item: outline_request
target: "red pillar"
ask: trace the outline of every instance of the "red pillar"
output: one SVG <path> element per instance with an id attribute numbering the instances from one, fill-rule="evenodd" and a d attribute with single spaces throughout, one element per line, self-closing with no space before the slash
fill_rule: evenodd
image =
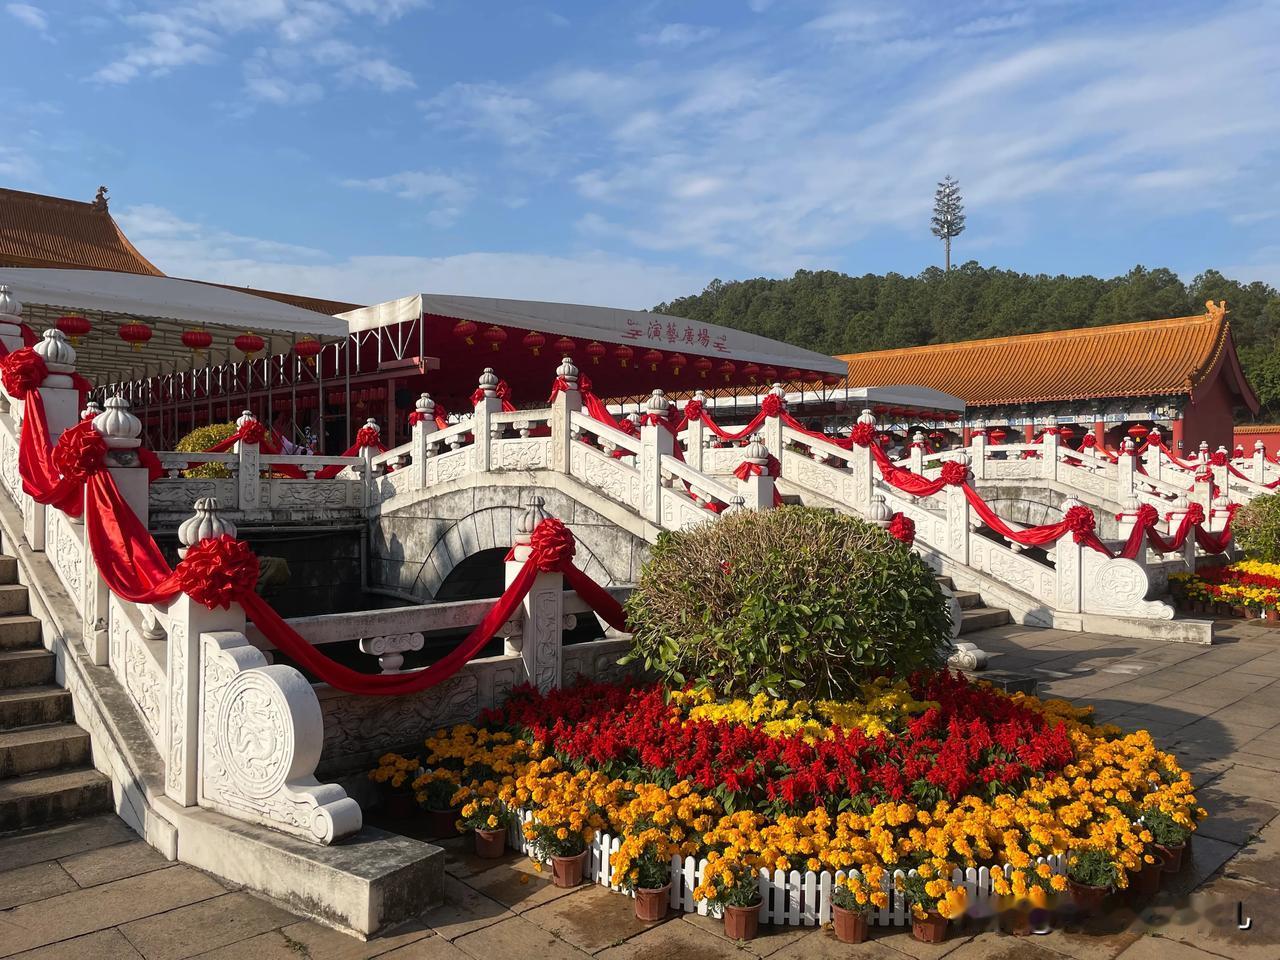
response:
<path id="1" fill-rule="evenodd" d="M 1184 437 L 1184 422 L 1180 413 L 1179 416 L 1172 421 L 1172 434 L 1170 442 L 1170 448 L 1176 452 L 1181 450 Z"/>
<path id="2" fill-rule="evenodd" d="M 1029 421 L 1024 426 L 1024 442 L 1029 444 L 1034 442 L 1034 438 L 1035 426 L 1033 422 Z"/>
<path id="3" fill-rule="evenodd" d="M 1094 421 L 1093 428 L 1093 432 L 1097 445 L 1099 449 L 1105 448 L 1105 423 L 1099 419 Z"/>
<path id="4" fill-rule="evenodd" d="M 972 428 L 967 424 L 965 424 L 962 429 L 962 446 L 967 446 L 970 444 L 972 435 Z"/>

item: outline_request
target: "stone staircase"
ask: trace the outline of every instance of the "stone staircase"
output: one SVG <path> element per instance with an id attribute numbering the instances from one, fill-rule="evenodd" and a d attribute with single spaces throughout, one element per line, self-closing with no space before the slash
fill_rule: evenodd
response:
<path id="1" fill-rule="evenodd" d="M 71 694 L 55 684 L 55 656 L 41 646 L 41 622 L 29 614 L 27 587 L 17 583 L 16 559 L 0 556 L 0 832 L 106 811 L 112 807 L 111 781 L 92 767 L 89 735 L 73 722 Z"/>
<path id="2" fill-rule="evenodd" d="M 1011 613 L 1006 609 L 987 606 L 978 592 L 956 590 L 951 577 L 938 577 L 939 582 L 949 588 L 960 605 L 962 616 L 960 636 L 989 628 L 1013 623 Z"/>

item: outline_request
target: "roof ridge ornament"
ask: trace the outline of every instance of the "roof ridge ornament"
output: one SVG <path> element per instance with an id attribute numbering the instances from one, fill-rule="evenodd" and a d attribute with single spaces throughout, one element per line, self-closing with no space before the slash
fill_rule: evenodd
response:
<path id="1" fill-rule="evenodd" d="M 95 197 L 91 205 L 95 211 L 108 212 L 109 206 L 109 201 L 108 188 L 104 185 L 100 185 L 97 190 Z"/>
<path id="2" fill-rule="evenodd" d="M 1223 321 L 1227 312 L 1226 300 L 1220 300 L 1216 303 L 1210 299 L 1205 304 L 1207 316 L 1212 320 L 1217 321 Z"/>

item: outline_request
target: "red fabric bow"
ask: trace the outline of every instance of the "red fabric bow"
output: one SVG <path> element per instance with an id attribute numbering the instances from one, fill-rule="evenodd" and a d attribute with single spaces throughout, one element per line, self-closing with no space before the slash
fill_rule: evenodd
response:
<path id="1" fill-rule="evenodd" d="M 239 441 L 253 445 L 260 445 L 266 435 L 266 430 L 264 426 L 260 421 L 254 419 L 245 422 L 237 431 Z"/>
<path id="2" fill-rule="evenodd" d="M 1228 464 L 1228 454 L 1224 451 L 1214 451 L 1210 457 L 1210 462 L 1213 466 L 1224 467 Z"/>
<path id="3" fill-rule="evenodd" d="M 425 413 L 415 410 L 410 413 L 408 421 L 409 426 L 412 427 L 428 421 L 428 417 Z"/>
<path id="4" fill-rule="evenodd" d="M 1096 519 L 1094 513 L 1087 507 L 1080 505 L 1069 507 L 1064 516 L 1064 522 L 1067 529 L 1071 532 L 1076 543 L 1086 543 L 1094 533 L 1096 525 Z"/>
<path id="5" fill-rule="evenodd" d="M 913 544 L 915 536 L 916 528 L 914 521 L 900 511 L 893 514 L 887 531 L 890 535 L 909 546 Z"/>
<path id="6" fill-rule="evenodd" d="M 225 534 L 215 538 L 208 538 L 191 547 L 175 571 L 179 588 L 194 600 L 210 609 L 217 607 L 229 608 L 232 603 L 255 591 L 259 576 L 259 560 L 247 544 Z"/>
<path id="7" fill-rule="evenodd" d="M 1187 513 L 1190 525 L 1197 525 L 1203 523 L 1205 519 L 1205 512 L 1203 506 L 1198 502 L 1193 502 L 1188 505 Z"/>
<path id="8" fill-rule="evenodd" d="M 0 381 L 9 395 L 17 399 L 24 399 L 30 390 L 38 388 L 48 376 L 48 368 L 43 358 L 32 349 L 25 347 L 8 354 L 0 363 Z"/>
<path id="9" fill-rule="evenodd" d="M 696 399 L 692 399 L 686 403 L 684 410 L 684 417 L 689 422 L 696 422 L 702 417 L 703 405 L 702 401 Z"/>
<path id="10" fill-rule="evenodd" d="M 358 449 L 366 447 L 377 447 L 381 448 L 379 431 L 375 428 L 370 426 L 363 426 L 357 432 L 355 445 Z"/>
<path id="11" fill-rule="evenodd" d="M 761 411 L 765 417 L 770 418 L 777 417 L 782 413 L 783 405 L 782 397 L 774 393 L 768 393 L 761 402 Z"/>
<path id="12" fill-rule="evenodd" d="M 540 522 L 531 535 L 531 559 L 541 572 L 550 572 L 561 570 L 572 563 L 576 550 L 576 541 L 572 534 L 560 519 L 548 518 Z"/>
<path id="13" fill-rule="evenodd" d="M 1095 435 L 1091 433 L 1088 433 L 1082 438 L 1080 446 L 1083 449 L 1089 449 L 1097 447 L 1097 439 Z"/>
<path id="14" fill-rule="evenodd" d="M 52 461 L 55 468 L 67 481 L 81 484 L 102 467 L 108 448 L 104 439 L 93 426 L 91 420 L 83 420 L 63 432 L 52 452 Z"/>
<path id="15" fill-rule="evenodd" d="M 872 424 L 864 422 L 857 422 L 851 430 L 850 439 L 853 444 L 864 448 L 870 447 L 875 438 L 875 430 Z"/>
<path id="16" fill-rule="evenodd" d="M 941 468 L 940 478 L 942 483 L 949 486 L 957 486 L 965 484 L 968 478 L 969 470 L 967 464 L 952 460 L 944 462 Z"/>
<path id="17" fill-rule="evenodd" d="M 1158 523 L 1159 517 L 1159 513 L 1157 509 L 1150 504 L 1141 504 L 1138 509 L 1135 516 L 1135 524 L 1144 529 L 1152 527 Z"/>

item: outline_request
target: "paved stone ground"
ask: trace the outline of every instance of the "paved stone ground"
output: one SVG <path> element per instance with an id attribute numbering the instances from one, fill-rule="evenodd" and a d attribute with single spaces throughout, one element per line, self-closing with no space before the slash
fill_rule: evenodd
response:
<path id="1" fill-rule="evenodd" d="M 994 655 L 992 667 L 1038 676 L 1047 693 L 1097 705 L 1100 715 L 1126 726 L 1147 726 L 1196 773 L 1199 797 L 1210 813 L 1194 842 L 1191 862 L 1161 896 L 1139 915 L 1121 907 L 1094 924 L 1023 939 L 977 929 L 956 928 L 944 945 L 920 945 L 902 928 L 873 928 L 873 941 L 860 946 L 841 945 L 828 930 L 776 927 L 744 946 L 725 940 L 720 922 L 691 915 L 647 927 L 635 921 L 630 899 L 595 886 L 558 891 L 525 860 L 479 861 L 461 840 L 448 842 L 446 902 L 395 934 L 365 944 L 311 923 L 187 866 L 169 864 L 139 841 L 120 821 L 108 816 L 0 839 L 0 957 L 177 960 L 194 956 L 224 960 L 355 960 L 374 956 L 404 960 L 501 960 L 506 957 L 585 958 L 628 960 L 861 957 L 874 960 L 1179 960 L 1277 960 L 1280 956 L 1280 769 L 1280 630 L 1239 623 L 1226 627 L 1212 648 L 1003 626 L 972 637 Z M 1247 931 L 1237 929 L 1237 903 L 1253 923 Z"/>

